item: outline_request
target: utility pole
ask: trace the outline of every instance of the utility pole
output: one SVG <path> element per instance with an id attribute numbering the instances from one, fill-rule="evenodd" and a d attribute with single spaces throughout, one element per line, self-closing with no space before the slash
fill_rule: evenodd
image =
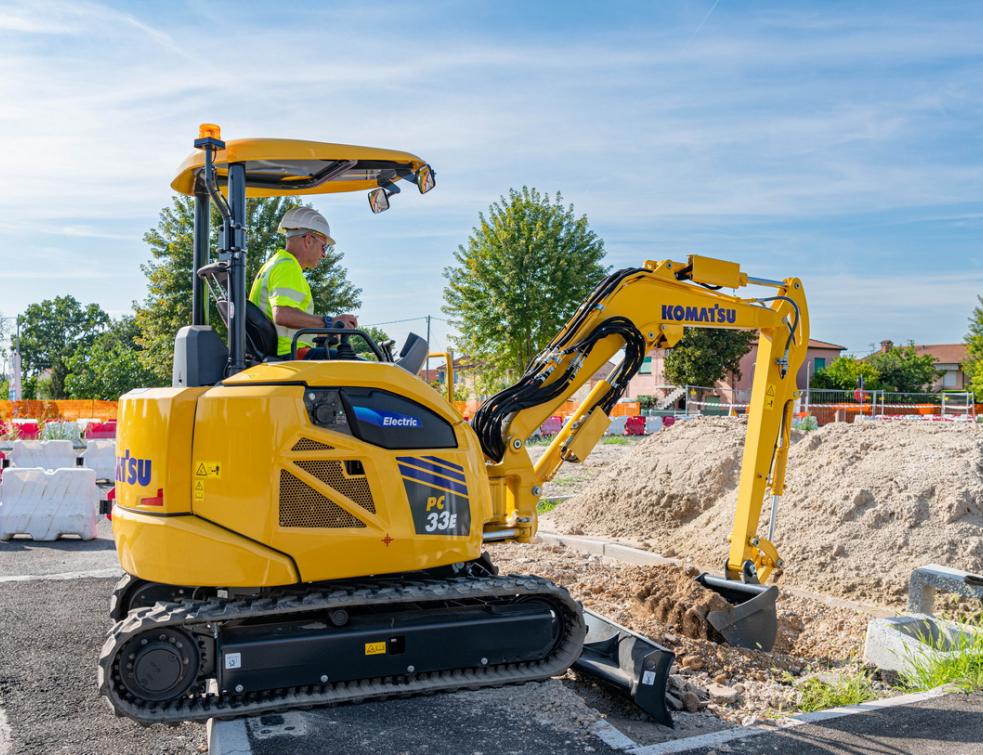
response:
<path id="1" fill-rule="evenodd" d="M 426 381 L 430 383 L 430 374 L 429 367 L 430 363 L 429 354 L 433 349 L 430 341 L 431 337 L 431 317 L 428 313 L 426 317 L 426 339 L 428 346 L 428 354 L 426 362 Z"/>
<path id="2" fill-rule="evenodd" d="M 11 319 L 15 321 L 15 348 L 12 352 L 11 365 L 11 381 L 9 386 L 7 399 L 13 401 L 18 401 L 22 399 L 21 373 L 21 357 L 19 349 L 20 325 L 20 315 L 12 318 L 2 318 L 5 319 Z"/>

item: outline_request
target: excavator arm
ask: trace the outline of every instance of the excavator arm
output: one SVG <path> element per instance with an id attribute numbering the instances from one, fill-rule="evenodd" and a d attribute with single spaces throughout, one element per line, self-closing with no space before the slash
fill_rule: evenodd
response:
<path id="1" fill-rule="evenodd" d="M 486 539 L 531 540 L 537 528 L 536 509 L 543 483 L 551 479 L 564 461 L 583 462 L 609 426 L 611 412 L 650 349 L 672 347 L 682 338 L 685 326 L 753 330 L 759 337 L 737 502 L 725 578 L 747 582 L 765 582 L 773 569 L 783 566 L 772 540 L 778 502 L 783 490 L 797 373 L 806 356 L 809 330 L 807 306 L 802 282 L 797 279 L 772 280 L 750 277 L 736 263 L 693 255 L 685 262 L 665 260 L 615 272 L 598 286 L 549 345 L 531 362 L 520 381 L 484 402 L 472 421 L 487 459 L 496 519 L 486 526 Z M 538 426 L 581 388 L 608 360 L 622 352 L 622 359 L 608 377 L 595 385 L 534 465 L 524 443 Z M 756 532 L 765 496 L 771 494 L 772 513 L 768 539 Z M 772 289 L 759 296 L 742 297 L 724 292 L 753 285 Z"/>

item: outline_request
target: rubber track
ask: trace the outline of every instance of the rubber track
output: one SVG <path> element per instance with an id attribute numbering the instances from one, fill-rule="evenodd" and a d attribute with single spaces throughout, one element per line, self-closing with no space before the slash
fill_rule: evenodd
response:
<path id="1" fill-rule="evenodd" d="M 545 679 L 564 672 L 580 655 L 586 631 L 581 609 L 566 590 L 542 578 L 530 576 L 487 577 L 348 584 L 326 591 L 239 600 L 217 599 L 157 604 L 153 607 L 136 609 L 112 628 L 99 656 L 98 687 L 119 716 L 126 716 L 145 724 L 178 722 L 253 715 L 286 709 L 441 691 L 497 686 Z M 563 611 L 563 632 L 550 655 L 541 661 L 418 674 L 408 677 L 386 677 L 241 694 L 200 694 L 165 703 L 139 702 L 122 687 L 116 665 L 119 652 L 131 638 L 146 631 L 167 627 L 193 629 L 232 621 L 264 617 L 290 618 L 290 614 L 374 605 L 532 596 L 546 597 L 554 607 Z"/>

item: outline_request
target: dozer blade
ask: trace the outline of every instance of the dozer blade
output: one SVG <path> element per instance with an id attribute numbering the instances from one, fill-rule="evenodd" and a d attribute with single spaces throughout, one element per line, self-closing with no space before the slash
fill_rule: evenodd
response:
<path id="1" fill-rule="evenodd" d="M 716 592 L 733 605 L 729 609 L 709 612 L 706 619 L 729 644 L 744 648 L 771 651 L 777 635 L 777 624 L 776 601 L 779 590 L 774 586 L 749 584 L 704 573 L 695 579 L 705 587 Z"/>
<path id="2" fill-rule="evenodd" d="M 585 608 L 583 612 L 587 632 L 581 656 L 574 663 L 575 668 L 626 690 L 636 704 L 661 724 L 673 726 L 671 715 L 666 705 L 666 689 L 669 677 L 669 671 L 674 659 L 674 653 L 643 636 L 635 633 Z"/>

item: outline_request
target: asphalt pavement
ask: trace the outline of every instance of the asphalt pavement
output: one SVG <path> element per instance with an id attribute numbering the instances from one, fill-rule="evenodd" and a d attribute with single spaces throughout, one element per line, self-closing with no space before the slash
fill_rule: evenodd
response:
<path id="1" fill-rule="evenodd" d="M 983 753 L 983 694 L 954 694 L 822 720 L 813 717 L 796 726 L 759 734 L 733 729 L 707 733 L 724 725 L 712 716 L 679 717 L 675 732 L 646 720 L 628 702 L 596 685 L 569 677 L 532 686 L 381 701 L 223 722 L 212 728 L 213 752 L 261 755 L 287 753 L 362 753 L 491 754 L 580 753 L 656 755 L 672 752 L 717 753 L 874 753 L 887 755 Z M 209 751 L 205 724 L 144 727 L 113 714 L 96 689 L 97 658 L 109 626 L 108 598 L 119 572 L 108 523 L 103 522 L 97 540 L 38 543 L 19 539 L 0 544 L 0 755 L 80 754 L 85 755 L 172 755 Z M 691 740 L 671 738 L 690 735 L 705 735 Z"/>

